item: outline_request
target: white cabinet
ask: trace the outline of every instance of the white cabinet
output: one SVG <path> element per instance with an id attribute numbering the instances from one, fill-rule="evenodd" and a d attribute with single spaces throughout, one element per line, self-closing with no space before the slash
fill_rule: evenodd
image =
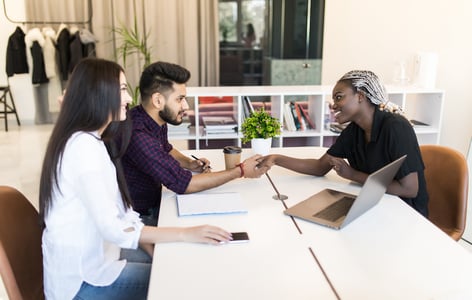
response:
<path id="1" fill-rule="evenodd" d="M 200 118 L 201 114 L 224 115 L 232 115 L 237 120 L 239 130 L 243 117 L 242 101 L 244 96 L 250 97 L 251 101 L 263 105 L 275 117 L 279 118 L 283 122 L 285 103 L 292 101 L 302 101 L 307 103 L 307 110 L 311 118 L 316 125 L 315 129 L 300 131 L 289 131 L 284 129 L 280 137 L 273 140 L 273 147 L 308 146 L 331 146 L 338 134 L 329 130 L 325 125 L 325 119 L 330 113 L 326 103 L 331 100 L 332 86 L 307 85 L 305 86 L 249 86 L 215 87 L 187 87 L 187 98 L 192 110 L 192 126 L 188 133 L 178 134 L 169 133 L 169 139 L 185 139 L 190 141 L 189 148 L 220 148 L 225 144 L 241 145 L 241 134 L 236 132 L 228 134 L 206 134 L 202 126 Z M 414 127 L 420 144 L 438 144 L 439 142 L 444 94 L 443 90 L 433 89 L 424 89 L 409 87 L 386 86 L 390 100 L 404 108 L 406 118 L 428 124 Z M 202 111 L 207 105 L 208 99 L 213 99 L 217 102 L 221 99 L 226 99 L 220 104 L 213 104 L 214 111 Z"/>

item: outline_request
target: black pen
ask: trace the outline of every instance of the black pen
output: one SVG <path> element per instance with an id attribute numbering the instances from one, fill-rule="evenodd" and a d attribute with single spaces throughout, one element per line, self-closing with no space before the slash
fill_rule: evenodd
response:
<path id="1" fill-rule="evenodd" d="M 195 156 L 193 155 L 190 156 L 196 160 L 197 160 L 201 161 L 204 165 L 205 163 L 204 162 Z M 208 165 L 208 169 L 211 169 L 211 166 Z"/>

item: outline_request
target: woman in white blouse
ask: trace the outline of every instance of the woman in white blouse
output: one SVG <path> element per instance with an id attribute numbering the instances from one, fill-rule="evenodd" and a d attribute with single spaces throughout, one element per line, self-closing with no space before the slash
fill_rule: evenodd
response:
<path id="1" fill-rule="evenodd" d="M 193 242 L 214 244 L 231 239 L 231 234 L 220 228 L 207 225 L 183 228 L 144 227 L 137 213 L 132 210 L 120 162 L 120 156 L 126 148 L 130 130 L 126 118 L 127 106 L 131 101 L 123 69 L 114 62 L 89 57 L 78 64 L 69 80 L 59 116 L 50 138 L 43 164 L 40 185 L 40 213 L 44 225 L 43 240 L 44 290 L 47 299 L 146 299 L 151 266 L 149 256 L 138 248 L 138 244 L 151 244 L 163 242 Z M 134 251 L 120 251 L 123 249 L 138 249 Z M 118 136 L 121 141 L 115 145 Z"/>

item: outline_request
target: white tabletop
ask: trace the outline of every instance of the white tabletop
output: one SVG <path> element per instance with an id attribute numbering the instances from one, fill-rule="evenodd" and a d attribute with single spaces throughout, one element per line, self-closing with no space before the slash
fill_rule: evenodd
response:
<path id="1" fill-rule="evenodd" d="M 148 299 L 344 299 L 472 299 L 472 255 L 398 198 L 387 194 L 378 205 L 339 231 L 285 216 L 283 202 L 271 199 L 275 193 L 267 179 L 263 177 L 258 179 L 238 179 L 210 191 L 212 192 L 235 191 L 240 193 L 248 208 L 248 213 L 238 214 L 178 217 L 174 192 L 164 190 L 159 221 L 160 226 L 188 226 L 208 223 L 222 227 L 229 231 L 247 231 L 250 237 L 249 243 L 217 246 L 194 244 L 161 244 L 156 247 Z M 298 174 L 275 166 L 269 173 L 280 193 L 287 195 L 286 205 L 291 206 L 324 188 L 334 188 L 355 194 L 359 192 L 360 187 L 340 178 L 332 171 L 322 178 Z M 319 157 L 326 149 L 305 147 L 301 148 L 275 148 L 270 151 L 298 157 Z M 219 150 L 201 150 L 187 153 L 209 158 L 215 171 L 224 168 L 223 153 Z M 244 150 L 243 158 L 251 155 L 250 150 Z"/>

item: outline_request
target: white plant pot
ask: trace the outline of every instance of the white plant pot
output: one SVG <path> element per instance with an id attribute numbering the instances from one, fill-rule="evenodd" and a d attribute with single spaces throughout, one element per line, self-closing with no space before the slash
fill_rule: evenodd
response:
<path id="1" fill-rule="evenodd" d="M 261 138 L 251 139 L 251 147 L 254 154 L 267 155 L 268 155 L 271 147 L 272 142 L 272 138 L 263 139 Z"/>

